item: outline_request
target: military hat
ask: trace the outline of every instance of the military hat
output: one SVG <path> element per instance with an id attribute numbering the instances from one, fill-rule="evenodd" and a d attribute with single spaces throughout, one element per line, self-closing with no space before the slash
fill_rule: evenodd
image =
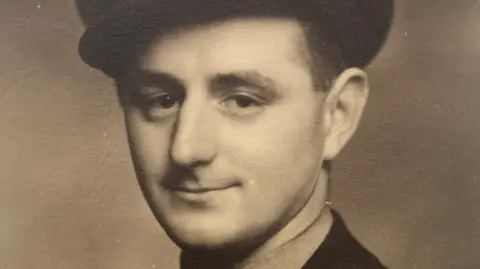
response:
<path id="1" fill-rule="evenodd" d="M 79 42 L 79 53 L 83 61 L 92 67 L 103 71 L 108 74 L 130 59 L 135 58 L 143 47 L 139 44 L 146 44 L 165 30 L 172 29 L 177 27 L 224 20 L 229 18 L 254 16 L 269 17 L 293 17 L 300 21 L 319 26 L 327 37 L 338 49 L 344 64 L 348 67 L 365 67 L 379 51 L 385 40 L 392 22 L 393 12 L 393 0 L 75 0 L 79 14 L 86 26 L 86 30 Z"/>

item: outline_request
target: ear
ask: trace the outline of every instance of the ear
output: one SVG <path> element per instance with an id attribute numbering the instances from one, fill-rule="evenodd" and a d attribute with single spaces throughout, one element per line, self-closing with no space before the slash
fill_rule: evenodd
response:
<path id="1" fill-rule="evenodd" d="M 324 128 L 325 132 L 324 159 L 329 160 L 335 158 L 351 138 L 357 129 L 359 122 L 363 113 L 364 107 L 368 99 L 369 89 L 368 81 L 366 73 L 360 69 L 356 68 L 350 68 L 340 74 L 333 85 L 325 100 L 324 107 Z"/>

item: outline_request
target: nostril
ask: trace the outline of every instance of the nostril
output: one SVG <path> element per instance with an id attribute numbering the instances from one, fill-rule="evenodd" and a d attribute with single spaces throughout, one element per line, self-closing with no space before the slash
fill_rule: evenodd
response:
<path id="1" fill-rule="evenodd" d="M 192 146 L 188 145 L 186 142 L 182 141 L 181 142 L 176 139 L 171 149 L 171 156 L 174 162 L 182 166 L 187 165 L 193 161 Z"/>
<path id="2" fill-rule="evenodd" d="M 199 136 L 197 132 L 197 134 L 190 133 L 182 136 L 175 139 L 171 149 L 171 155 L 173 162 L 179 165 L 189 167 L 195 165 L 205 164 L 211 162 L 216 155 L 216 150 L 213 139 L 212 137 L 207 138 Z"/>

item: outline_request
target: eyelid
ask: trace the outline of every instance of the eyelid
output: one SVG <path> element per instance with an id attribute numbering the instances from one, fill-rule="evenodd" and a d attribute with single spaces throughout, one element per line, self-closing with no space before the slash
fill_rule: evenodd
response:
<path id="1" fill-rule="evenodd" d="M 169 95 L 174 98 L 181 103 L 183 103 L 184 96 L 184 92 L 180 92 L 165 87 L 153 85 L 149 85 L 149 86 L 142 87 L 139 92 L 140 95 L 142 99 L 147 100 L 157 98 L 162 96 Z"/>
<path id="2" fill-rule="evenodd" d="M 238 92 L 234 92 L 229 94 L 223 99 L 227 100 L 233 97 L 245 97 L 250 98 L 263 105 L 264 104 L 265 104 L 269 101 L 265 98 L 256 94 L 248 93 L 240 91 L 236 91 Z"/>
<path id="3" fill-rule="evenodd" d="M 168 92 L 164 91 L 165 92 L 154 92 L 142 93 L 143 96 L 148 99 L 151 99 L 167 95 L 172 95 Z"/>
<path id="4" fill-rule="evenodd" d="M 259 89 L 258 87 L 244 86 L 235 86 L 237 87 L 232 87 L 227 91 L 222 92 L 221 95 L 225 97 L 232 96 L 238 96 L 238 95 L 250 97 L 254 99 L 258 99 L 264 102 L 266 102 L 273 98 L 272 97 L 269 93 L 264 91 L 263 89 Z"/>

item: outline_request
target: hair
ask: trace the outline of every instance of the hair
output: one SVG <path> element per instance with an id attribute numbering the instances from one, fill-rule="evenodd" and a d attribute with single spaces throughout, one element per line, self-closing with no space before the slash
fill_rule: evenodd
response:
<path id="1" fill-rule="evenodd" d="M 326 91 L 330 89 L 335 78 L 346 68 L 339 48 L 324 33 L 318 26 L 312 24 L 304 23 L 302 25 L 303 33 L 303 37 L 300 39 L 304 40 L 300 45 L 301 53 L 306 61 L 306 65 L 310 69 L 313 85 L 315 90 Z"/>

